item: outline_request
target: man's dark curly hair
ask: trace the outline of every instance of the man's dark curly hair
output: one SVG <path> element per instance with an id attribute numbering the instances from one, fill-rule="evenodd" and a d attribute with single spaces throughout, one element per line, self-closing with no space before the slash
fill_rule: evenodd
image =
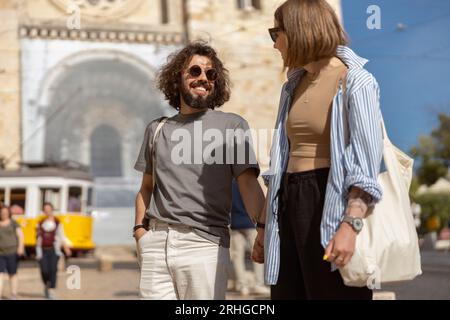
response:
<path id="1" fill-rule="evenodd" d="M 178 110 L 180 109 L 180 102 L 182 83 L 182 73 L 186 68 L 194 55 L 198 55 L 207 57 L 212 61 L 212 66 L 217 72 L 217 78 L 214 84 L 214 89 L 212 93 L 212 103 L 210 107 L 212 109 L 219 107 L 229 100 L 231 92 L 230 87 L 230 81 L 228 71 L 218 57 L 216 51 L 211 47 L 202 42 L 195 42 L 188 45 L 179 51 L 172 54 L 168 57 L 168 62 L 160 70 L 157 77 L 157 88 L 162 91 L 171 106 Z"/>

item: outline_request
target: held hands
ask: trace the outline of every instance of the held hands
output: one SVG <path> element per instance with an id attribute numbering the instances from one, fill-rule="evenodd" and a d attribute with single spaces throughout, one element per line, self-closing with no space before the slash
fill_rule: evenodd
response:
<path id="1" fill-rule="evenodd" d="M 264 263 L 264 233 L 265 235 L 264 229 L 260 228 L 257 228 L 257 235 L 254 244 L 252 252 L 252 260 L 257 263 Z"/>
<path id="2" fill-rule="evenodd" d="M 351 225 L 347 223 L 342 223 L 335 235 L 329 243 L 325 251 L 324 260 L 331 262 L 335 262 L 338 267 L 343 267 L 349 262 L 354 252 L 355 248 L 357 232 L 353 229 Z M 257 263 L 264 263 L 264 236 L 265 234 L 264 229 L 257 228 L 257 233 L 252 252 L 252 260 Z M 136 239 L 139 239 L 140 235 L 136 235 Z"/>

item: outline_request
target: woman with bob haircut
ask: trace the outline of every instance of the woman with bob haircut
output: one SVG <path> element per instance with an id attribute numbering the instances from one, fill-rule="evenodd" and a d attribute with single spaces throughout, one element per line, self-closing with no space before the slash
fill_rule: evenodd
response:
<path id="1" fill-rule="evenodd" d="M 265 280 L 271 287 L 271 299 L 372 299 L 372 291 L 365 287 L 359 288 L 345 286 L 338 270 L 349 262 L 354 252 L 357 234 L 364 228 L 362 219 L 382 197 L 382 190 L 377 181 L 383 151 L 379 88 L 375 78 L 363 68 L 367 60 L 358 56 L 347 45 L 346 35 L 334 11 L 325 0 L 287 0 L 274 13 L 274 27 L 268 30 L 276 48 L 281 53 L 288 79 L 282 89 L 274 139 L 271 152 L 271 174 L 265 176 L 268 189 L 266 208 L 266 226 L 259 229 L 253 252 L 253 259 L 258 262 L 265 262 Z"/>

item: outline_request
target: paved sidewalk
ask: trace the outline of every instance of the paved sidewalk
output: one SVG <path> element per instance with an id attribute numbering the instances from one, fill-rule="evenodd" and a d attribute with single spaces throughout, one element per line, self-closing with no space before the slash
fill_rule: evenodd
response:
<path id="1" fill-rule="evenodd" d="M 56 290 L 56 295 L 57 299 L 70 300 L 112 300 L 110 299 L 129 300 L 138 299 L 138 281 L 139 273 L 137 269 L 114 269 L 110 271 L 102 272 L 92 268 L 85 268 L 81 267 L 81 288 L 72 290 L 67 288 L 66 283 L 70 276 L 64 272 L 58 272 L 58 286 Z M 43 287 L 37 267 L 28 266 L 19 270 L 19 300 L 37 300 L 44 299 Z M 229 291 L 226 298 L 232 300 L 245 299 L 235 292 Z M 268 299 L 268 296 L 261 296 L 249 295 L 246 299 Z M 3 298 L 8 299 L 9 293 L 9 287 L 5 285 Z"/>
<path id="2" fill-rule="evenodd" d="M 138 292 L 139 272 L 136 260 L 133 246 L 112 246 L 99 248 L 94 257 L 76 258 L 71 258 L 66 261 L 65 267 L 70 270 L 70 266 L 76 266 L 80 268 L 81 279 L 80 284 L 80 289 L 68 289 L 72 283 L 73 275 L 62 269 L 58 273 L 58 279 L 56 293 L 57 299 L 68 300 L 105 300 L 118 299 L 123 300 L 138 299 Z M 19 300 L 34 300 L 45 299 L 41 280 L 38 265 L 36 261 L 29 260 L 27 261 L 21 261 L 18 272 L 19 282 Z M 229 291 L 227 294 L 227 300 L 242 299 L 237 292 Z M 250 295 L 244 299 L 269 299 L 269 296 L 263 296 Z M 8 300 L 9 294 L 9 287 L 5 282 L 3 298 Z"/>
<path id="3" fill-rule="evenodd" d="M 138 283 L 139 275 L 138 266 L 134 254 L 134 248 L 130 246 L 112 246 L 99 248 L 94 257 L 78 258 L 72 258 L 67 261 L 66 267 L 73 265 L 79 266 L 81 273 L 80 289 L 70 290 L 67 285 L 68 279 L 70 283 L 72 275 L 63 270 L 58 273 L 58 287 L 55 293 L 58 299 L 78 300 L 76 299 L 89 300 L 98 299 L 102 300 L 119 299 L 138 299 Z M 422 257 L 424 274 L 413 281 L 395 285 L 383 286 L 382 291 L 375 293 L 374 299 L 384 299 L 388 300 L 395 299 L 450 299 L 450 254 L 435 252 L 423 252 Z M 44 294 L 37 262 L 31 261 L 21 261 L 18 274 L 19 278 L 19 299 L 44 299 Z M 243 298 L 236 292 L 228 291 L 226 299 L 231 300 L 247 299 L 252 300 L 256 299 L 267 300 L 270 296 L 252 295 Z M 9 297 L 9 288 L 5 283 L 4 290 L 4 299 Z"/>

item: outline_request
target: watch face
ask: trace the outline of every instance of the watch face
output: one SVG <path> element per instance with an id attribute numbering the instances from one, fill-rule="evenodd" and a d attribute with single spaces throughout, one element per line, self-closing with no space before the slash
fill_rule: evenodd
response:
<path id="1" fill-rule="evenodd" d="M 361 231 L 363 227 L 363 223 L 362 219 L 354 219 L 353 221 L 353 225 L 355 229 L 355 230 L 360 231 Z"/>

